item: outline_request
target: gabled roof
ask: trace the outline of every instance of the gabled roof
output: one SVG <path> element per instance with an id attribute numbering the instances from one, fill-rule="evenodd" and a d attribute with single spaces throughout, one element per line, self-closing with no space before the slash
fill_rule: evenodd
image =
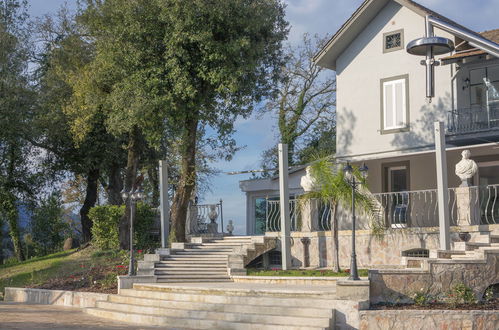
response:
<path id="1" fill-rule="evenodd" d="M 336 60 L 348 46 L 366 27 L 390 1 L 393 1 L 411 10 L 422 17 L 433 16 L 476 35 L 479 34 L 459 24 L 454 21 L 427 8 L 412 0 L 369 0 L 365 0 L 360 6 L 332 37 L 325 46 L 314 58 L 314 62 L 323 67 L 336 70 Z"/>

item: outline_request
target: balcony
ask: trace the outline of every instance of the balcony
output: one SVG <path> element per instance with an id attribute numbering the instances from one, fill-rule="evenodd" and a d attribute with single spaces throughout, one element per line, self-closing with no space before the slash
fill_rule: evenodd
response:
<path id="1" fill-rule="evenodd" d="M 471 135 L 479 134 L 480 135 L 490 135 L 499 136 L 499 92 L 494 84 L 491 83 L 485 78 L 483 87 L 478 94 L 484 96 L 479 98 L 481 105 L 473 106 L 469 108 L 459 108 L 448 113 L 447 130 L 447 135 L 453 139 L 457 139 Z"/>

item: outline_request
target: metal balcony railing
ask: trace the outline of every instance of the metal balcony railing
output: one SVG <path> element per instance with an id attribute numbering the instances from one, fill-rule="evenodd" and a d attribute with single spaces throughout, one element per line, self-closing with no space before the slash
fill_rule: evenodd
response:
<path id="1" fill-rule="evenodd" d="M 267 200 L 266 207 L 266 232 L 276 232 L 281 230 L 280 207 L 280 200 Z M 289 207 L 291 226 L 291 231 L 297 231 L 300 213 L 299 201 L 296 199 L 289 199 Z"/>
<path id="2" fill-rule="evenodd" d="M 499 102 L 490 104 L 486 107 L 482 107 L 454 110 L 449 112 L 448 117 L 447 134 L 461 134 L 479 132 L 494 129 L 499 129 Z"/>

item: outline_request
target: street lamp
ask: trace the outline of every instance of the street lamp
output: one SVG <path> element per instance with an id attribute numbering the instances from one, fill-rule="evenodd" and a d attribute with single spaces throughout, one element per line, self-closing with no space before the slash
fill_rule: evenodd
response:
<path id="1" fill-rule="evenodd" d="M 347 183 L 351 186 L 352 190 L 352 247 L 351 260 L 350 275 L 349 280 L 360 280 L 358 273 L 356 257 L 355 240 L 356 226 L 355 203 L 355 194 L 358 183 L 356 180 L 353 168 L 348 161 L 343 170 L 345 175 L 345 179 Z M 359 169 L 361 175 L 364 182 L 367 178 L 368 172 L 368 167 L 364 164 Z"/>
<path id="2" fill-rule="evenodd" d="M 130 259 L 128 276 L 135 276 L 136 274 L 135 269 L 135 265 L 133 245 L 133 230 L 135 211 L 136 202 L 143 199 L 144 195 L 141 189 L 133 189 L 129 192 L 125 190 L 121 191 L 121 195 L 125 203 L 130 199 L 130 255 Z"/>

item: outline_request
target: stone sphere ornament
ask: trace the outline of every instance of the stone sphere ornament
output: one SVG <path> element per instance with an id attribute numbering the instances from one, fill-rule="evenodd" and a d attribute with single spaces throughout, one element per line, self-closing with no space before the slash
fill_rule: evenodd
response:
<path id="1" fill-rule="evenodd" d="M 478 170 L 477 164 L 470 158 L 471 154 L 470 150 L 464 150 L 461 154 L 463 159 L 455 165 L 455 174 L 460 178 L 462 182 L 460 187 L 470 187 L 470 180 L 474 177 Z"/>

